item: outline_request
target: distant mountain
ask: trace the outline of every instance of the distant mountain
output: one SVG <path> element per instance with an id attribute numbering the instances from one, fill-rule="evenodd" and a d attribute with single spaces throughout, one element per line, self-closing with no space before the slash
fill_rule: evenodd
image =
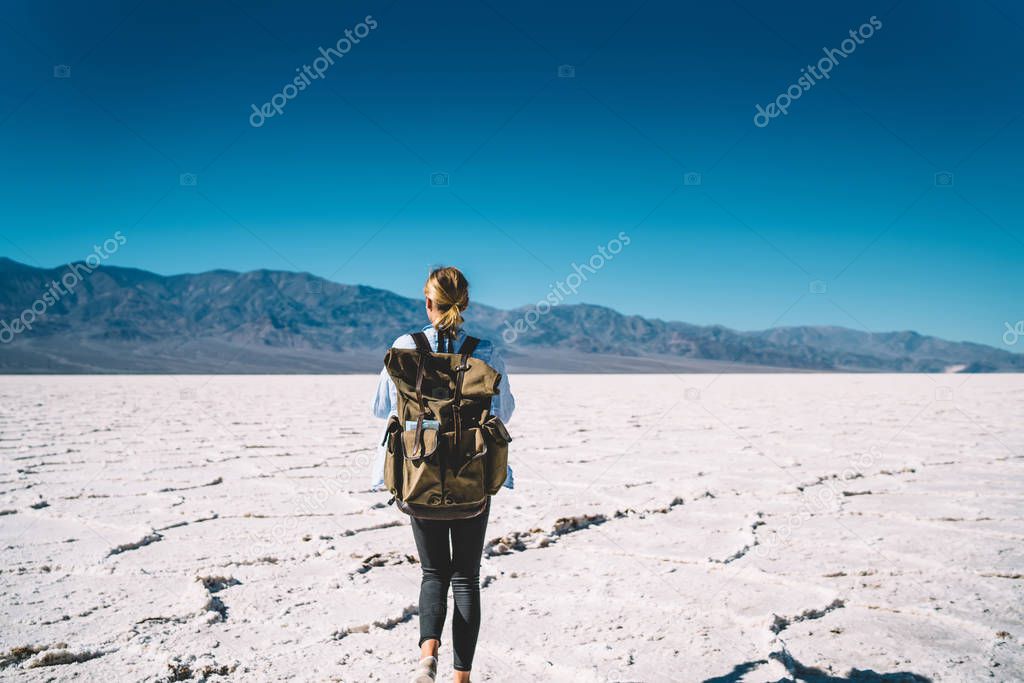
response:
<path id="1" fill-rule="evenodd" d="M 394 338 L 426 323 L 422 302 L 370 287 L 338 284 L 306 273 L 261 270 L 243 273 L 224 271 L 165 276 L 137 269 L 103 266 L 88 274 L 63 295 L 50 287 L 68 273 L 68 266 L 43 270 L 0 257 L 0 346 L 0 373 L 299 373 L 376 372 L 384 352 Z M 624 315 L 604 307 L 580 304 L 555 306 L 513 340 L 510 331 L 532 308 L 504 311 L 474 302 L 466 315 L 470 329 L 504 347 L 511 369 L 516 371 L 583 372 L 758 372 L 771 371 L 999 372 L 1024 370 L 1024 357 L 980 344 L 951 342 L 910 332 L 868 333 L 837 327 L 792 327 L 750 332 Z M 36 311 L 46 309 L 25 331 L 12 322 L 36 303 Z"/>

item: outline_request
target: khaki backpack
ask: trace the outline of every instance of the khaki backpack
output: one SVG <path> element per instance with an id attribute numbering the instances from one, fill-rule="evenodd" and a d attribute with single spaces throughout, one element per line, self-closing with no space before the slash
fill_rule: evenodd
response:
<path id="1" fill-rule="evenodd" d="M 390 417 L 383 442 L 386 447 L 384 482 L 400 509 L 414 516 L 452 519 L 475 516 L 484 510 L 490 495 L 496 494 L 505 481 L 508 447 L 511 438 L 501 420 L 490 412 L 491 400 L 499 391 L 500 374 L 482 360 L 471 357 L 480 339 L 467 337 L 457 353 L 433 352 L 423 331 L 412 334 L 416 349 L 389 349 L 383 364 L 398 390 L 397 414 Z"/>

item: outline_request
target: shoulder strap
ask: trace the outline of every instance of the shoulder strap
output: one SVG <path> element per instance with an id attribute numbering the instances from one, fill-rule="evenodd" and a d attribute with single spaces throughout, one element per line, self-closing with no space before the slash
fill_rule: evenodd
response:
<path id="1" fill-rule="evenodd" d="M 416 345 L 417 350 L 424 353 L 431 353 L 432 351 L 428 340 L 425 334 L 421 331 L 417 331 L 411 335 Z"/>
<path id="2" fill-rule="evenodd" d="M 458 353 L 465 358 L 467 358 L 473 354 L 477 347 L 481 339 L 471 336 L 467 336 L 460 347 Z"/>

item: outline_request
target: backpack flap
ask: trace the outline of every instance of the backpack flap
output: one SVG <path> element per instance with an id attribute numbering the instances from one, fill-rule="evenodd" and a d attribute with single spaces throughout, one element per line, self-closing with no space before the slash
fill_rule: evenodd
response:
<path id="1" fill-rule="evenodd" d="M 482 360 L 471 358 L 468 362 L 468 366 L 463 383 L 462 394 L 466 397 L 481 399 L 496 396 L 499 392 L 498 387 L 502 376 Z"/>
<path id="2" fill-rule="evenodd" d="M 512 438 L 503 422 L 495 415 L 491 415 L 485 421 L 483 426 L 489 434 L 492 440 L 507 444 L 511 442 Z"/>
<path id="3" fill-rule="evenodd" d="M 405 456 L 408 460 L 419 461 L 427 459 L 436 452 L 438 444 L 438 432 L 436 428 L 423 428 L 416 430 L 406 430 L 402 432 L 402 437 Z"/>

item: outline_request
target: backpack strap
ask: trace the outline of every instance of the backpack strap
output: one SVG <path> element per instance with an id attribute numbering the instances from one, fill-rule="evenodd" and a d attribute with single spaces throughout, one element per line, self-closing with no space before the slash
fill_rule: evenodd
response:
<path id="1" fill-rule="evenodd" d="M 425 334 L 421 331 L 418 331 L 411 334 L 416 346 L 416 349 L 422 353 L 431 353 L 432 351 L 428 340 Z"/>
<path id="2" fill-rule="evenodd" d="M 454 353 L 453 343 L 455 338 L 446 330 L 438 330 L 438 340 L 437 349 L 439 353 Z"/>
<path id="3" fill-rule="evenodd" d="M 460 347 L 458 353 L 464 358 L 463 363 L 465 365 L 465 359 L 472 355 L 475 351 L 481 339 L 475 337 L 467 336 Z"/>

